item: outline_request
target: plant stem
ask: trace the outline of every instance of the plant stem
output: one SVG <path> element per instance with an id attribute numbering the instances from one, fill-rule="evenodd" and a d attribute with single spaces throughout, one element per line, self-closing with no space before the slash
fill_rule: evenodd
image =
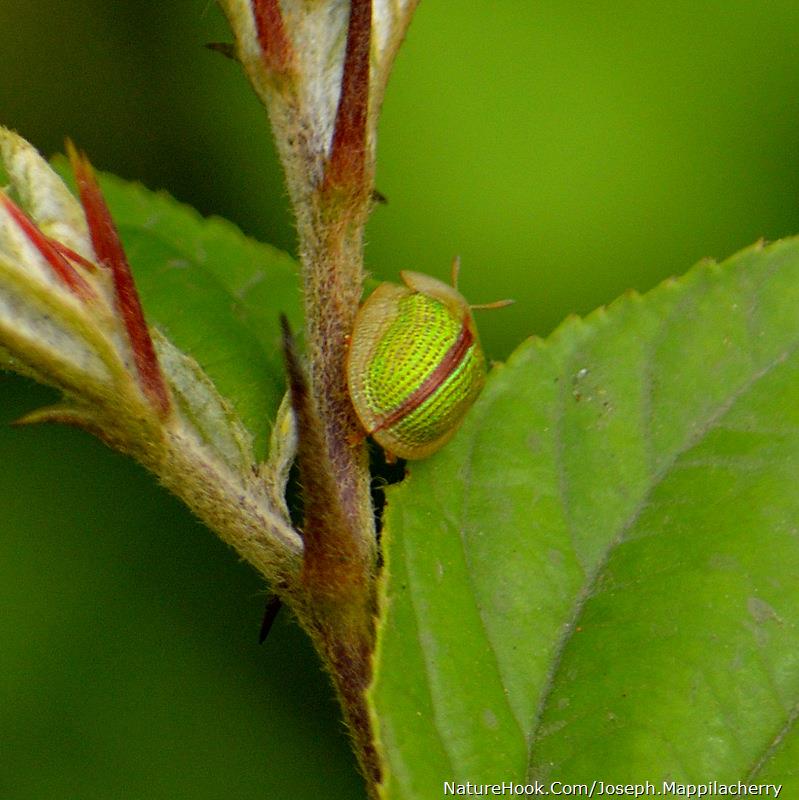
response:
<path id="1" fill-rule="evenodd" d="M 346 375 L 348 339 L 353 329 L 363 287 L 363 236 L 372 201 L 377 116 L 390 67 L 417 3 L 413 0 L 373 8 L 373 0 L 350 0 L 343 55 L 339 34 L 345 9 L 338 5 L 292 3 L 278 0 L 222 0 L 239 41 L 238 56 L 268 110 L 297 222 L 304 298 L 307 369 L 296 353 L 291 333 L 284 323 L 284 349 L 297 435 L 297 463 L 303 494 L 303 559 L 299 585 L 282 598 L 289 601 L 331 673 L 372 798 L 376 797 L 381 771 L 365 694 L 371 680 L 377 610 L 376 592 L 378 556 L 367 451 L 362 430 L 350 401 Z"/>
<path id="2" fill-rule="evenodd" d="M 306 337 L 311 385 L 324 431 L 331 469 L 337 483 L 342 509 L 355 537 L 353 544 L 365 561 L 372 560 L 375 552 L 367 453 L 362 444 L 352 445 L 359 437 L 360 428 L 349 398 L 346 377 L 346 345 L 360 301 L 363 270 L 362 263 L 362 241 L 366 210 L 358 209 L 354 220 L 329 208 L 316 206 L 312 235 L 304 239 L 302 257 L 305 289 Z"/>

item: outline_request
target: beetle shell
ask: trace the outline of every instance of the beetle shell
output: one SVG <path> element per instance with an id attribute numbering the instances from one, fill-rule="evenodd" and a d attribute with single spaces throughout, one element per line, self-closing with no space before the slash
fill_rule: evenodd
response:
<path id="1" fill-rule="evenodd" d="M 347 368 L 350 396 L 357 414 L 367 433 L 390 454 L 407 459 L 424 458 L 437 450 L 451 438 L 484 384 L 486 371 L 484 358 L 469 305 L 456 289 L 430 276 L 407 271 L 400 273 L 405 286 L 388 283 L 380 284 L 359 310 L 351 337 Z"/>

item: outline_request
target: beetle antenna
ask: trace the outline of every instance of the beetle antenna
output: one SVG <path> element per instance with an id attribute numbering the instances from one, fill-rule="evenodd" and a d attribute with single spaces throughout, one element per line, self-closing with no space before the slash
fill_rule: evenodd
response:
<path id="1" fill-rule="evenodd" d="M 510 299 L 506 299 L 495 301 L 490 303 L 469 305 L 471 310 L 489 310 L 502 308 L 514 304 L 516 300 Z"/>
<path id="2" fill-rule="evenodd" d="M 458 287 L 458 281 L 460 270 L 461 262 L 460 255 L 454 255 L 451 266 L 451 284 L 457 291 Z"/>
<path id="3" fill-rule="evenodd" d="M 472 310 L 485 310 L 502 308 L 513 304 L 515 301 L 511 299 L 506 299 L 483 304 L 476 304 L 468 306 Z M 461 264 L 461 259 L 459 255 L 453 257 L 451 268 L 451 285 L 458 291 L 458 282 Z"/>

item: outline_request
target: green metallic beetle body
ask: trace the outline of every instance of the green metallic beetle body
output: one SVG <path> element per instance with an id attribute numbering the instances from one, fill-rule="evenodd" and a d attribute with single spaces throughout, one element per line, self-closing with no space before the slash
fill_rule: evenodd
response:
<path id="1" fill-rule="evenodd" d="M 420 273 L 401 272 L 404 285 L 382 284 L 359 309 L 351 339 L 347 368 L 350 394 L 356 412 L 367 433 L 391 455 L 409 459 L 423 458 L 434 452 L 450 439 L 482 388 L 486 374 L 485 360 L 479 342 L 470 306 L 454 287 Z"/>

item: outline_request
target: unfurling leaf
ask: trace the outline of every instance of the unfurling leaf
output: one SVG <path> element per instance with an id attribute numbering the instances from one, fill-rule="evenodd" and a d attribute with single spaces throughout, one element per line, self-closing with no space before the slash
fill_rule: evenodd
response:
<path id="1" fill-rule="evenodd" d="M 179 350 L 162 332 L 150 328 L 117 227 L 87 158 L 69 147 L 82 203 L 73 197 L 60 177 L 25 140 L 8 130 L 0 129 L 0 163 L 11 184 L 0 193 L 0 365 L 56 387 L 65 395 L 60 403 L 26 414 L 19 423 L 57 422 L 79 426 L 138 459 L 270 580 L 279 583 L 298 570 L 302 544 L 289 519 L 283 495 L 288 467 L 258 469 L 252 436 L 235 411 L 242 398 L 226 399 L 195 359 Z M 283 452 L 279 464 L 291 458 L 291 429 L 283 422 L 273 436 Z M 260 393 L 260 426 L 268 426 L 273 409 L 268 391 Z M 239 301 L 253 288 L 252 275 L 243 277 L 232 256 L 231 273 L 244 284 Z M 182 311 L 186 293 L 172 292 L 169 307 Z M 194 222 L 194 244 L 202 248 L 209 240 L 197 242 L 199 228 Z M 207 331 L 208 321 L 199 316 L 192 323 Z M 193 243 L 191 237 L 181 236 L 183 246 Z M 281 387 L 267 387 L 276 395 Z M 167 236 L 158 239 L 161 249 Z"/>

